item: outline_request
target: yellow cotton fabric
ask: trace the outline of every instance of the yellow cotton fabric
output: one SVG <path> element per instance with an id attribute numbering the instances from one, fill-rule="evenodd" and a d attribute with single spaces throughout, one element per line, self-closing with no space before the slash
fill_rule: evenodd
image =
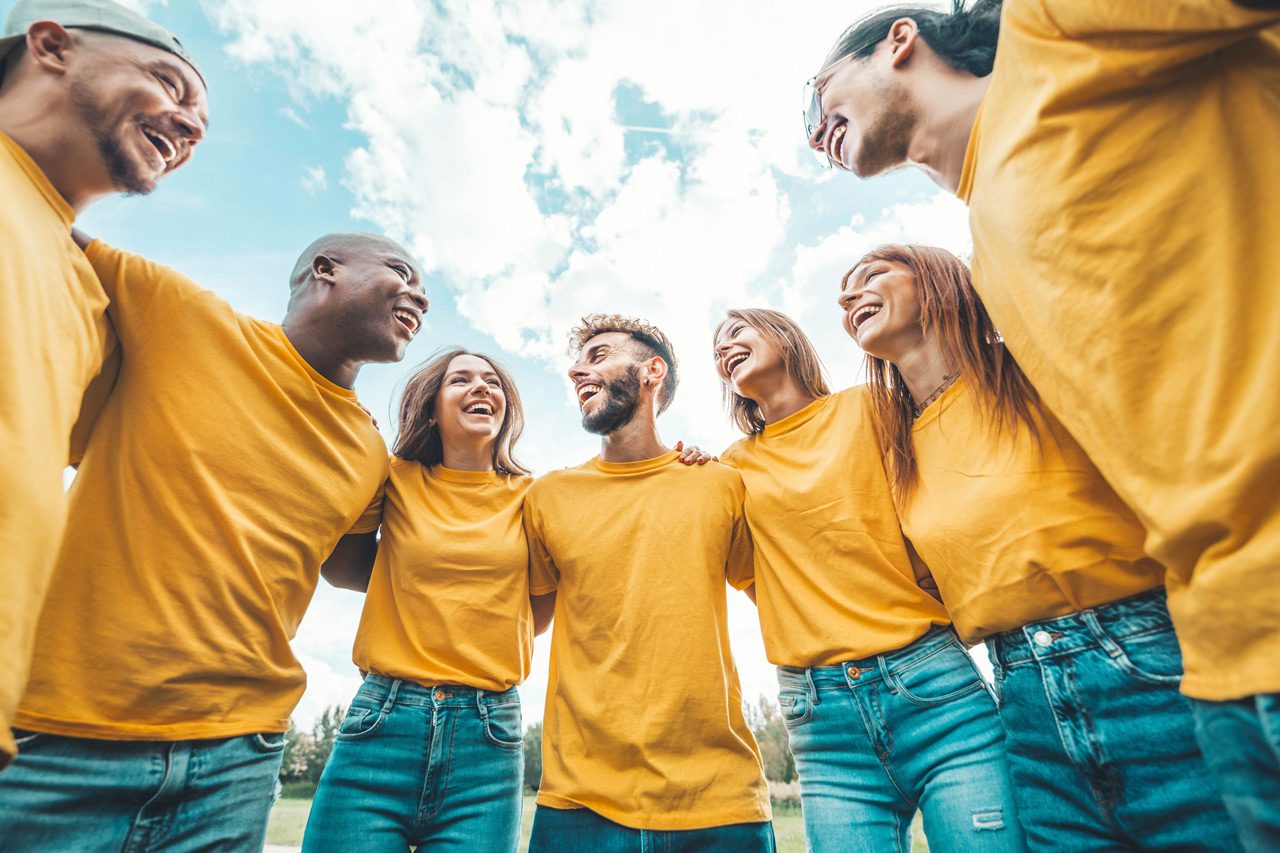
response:
<path id="1" fill-rule="evenodd" d="M 718 463 L 687 467 L 671 451 L 654 459 L 632 463 L 590 462 L 542 476 L 529 490 L 524 511 L 530 551 L 530 590 L 535 594 L 557 593 L 543 736 L 543 775 L 537 803 L 554 808 L 586 807 L 617 823 L 641 829 L 678 830 L 769 820 L 770 807 L 759 751 L 742 713 L 742 695 L 727 632 L 726 578 L 736 589 L 751 585 L 752 571 L 750 535 L 742 512 L 743 486 L 739 474 Z"/>
<path id="2" fill-rule="evenodd" d="M 902 533 L 881 458 L 867 386 L 856 386 L 814 402 L 732 445 L 721 458 L 741 473 L 746 487 L 745 511 L 755 546 L 756 595 L 767 658 L 774 664 L 799 667 L 830 665 L 902 648 L 925 634 L 934 625 L 947 625 L 950 620 L 941 604 L 919 588 L 916 568 Z"/>
<path id="3" fill-rule="evenodd" d="M 354 662 L 363 671 L 424 684 L 459 684 L 497 692 L 522 683 L 529 673 L 533 643 L 532 616 L 529 602 L 528 551 L 521 519 L 525 493 L 532 481 L 529 477 L 456 470 L 393 458 L 382 509 L 381 536 L 354 648 Z"/>
<path id="4" fill-rule="evenodd" d="M 103 408 L 70 493 L 68 531 L 38 628 L 32 676 L 15 725 L 58 735 L 128 740 L 177 740 L 284 731 L 306 679 L 289 645 L 314 590 L 320 563 L 367 509 L 387 476 L 386 446 L 352 391 L 333 384 L 310 367 L 291 345 L 280 326 L 239 315 L 226 302 L 170 269 L 95 241 L 87 252 L 112 301 L 109 310 L 125 356 L 115 389 Z"/>
<path id="5" fill-rule="evenodd" d="M 960 636 L 972 644 L 991 634 L 1108 603 L 1158 587 L 1163 583 L 1163 568 L 1143 553 L 1144 530 L 1060 423 L 1049 414 L 1037 415 L 1039 439 L 1023 425 L 998 431 L 964 380 L 958 381 L 924 411 L 914 424 L 912 437 L 918 464 L 918 479 L 901 503 L 901 520 L 907 536 L 930 567 Z"/>
<path id="6" fill-rule="evenodd" d="M 0 132 L 0 445 L 7 449 L 0 457 L 0 550 L 6 566 L 0 573 L 0 768 L 16 753 L 9 728 L 26 683 L 36 623 L 63 533 L 66 510 L 61 474 L 68 461 L 69 437 L 78 415 L 83 392 L 99 369 L 111 336 L 105 313 L 107 298 L 86 258 L 69 236 L 75 213 L 36 164 L 11 138 Z"/>
<path id="7" fill-rule="evenodd" d="M 1009 346 L 1045 400 L 1150 532 L 1145 550 L 1168 567 L 1169 604 L 1184 654 L 1184 693 L 1211 701 L 1280 690 L 1280 328 L 1280 29 L 1280 12 L 1250 11 L 1228 2 L 1064 0 L 1009 0 L 1004 5 L 999 49 L 989 89 L 970 141 L 958 192 L 970 205 L 976 285 Z"/>

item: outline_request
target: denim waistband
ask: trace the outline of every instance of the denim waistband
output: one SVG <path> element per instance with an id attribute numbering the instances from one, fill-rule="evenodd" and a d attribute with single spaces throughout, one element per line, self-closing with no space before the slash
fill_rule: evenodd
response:
<path id="1" fill-rule="evenodd" d="M 928 657 L 949 646 L 960 642 L 951 626 L 933 626 L 925 635 L 900 649 L 861 659 L 847 661 L 837 664 L 806 668 L 779 666 L 776 671 L 780 687 L 811 690 L 826 688 L 847 687 L 872 683 L 882 680 L 889 673 Z"/>
<path id="2" fill-rule="evenodd" d="M 985 640 L 993 665 L 1006 667 L 1016 664 L 1062 656 L 1088 648 L 1103 648 L 1110 652 L 1114 644 L 1111 638 L 1127 638 L 1172 628 L 1164 588 L 1160 587 L 1118 601 L 1051 619 L 1037 621 L 1018 628 L 992 635 Z"/>
<path id="3" fill-rule="evenodd" d="M 520 701 L 518 690 L 514 686 L 503 691 L 489 691 L 469 686 L 444 684 L 432 686 L 370 673 L 366 675 L 358 693 L 375 700 L 390 704 L 419 705 L 433 707 L 456 707 L 501 705 Z"/>

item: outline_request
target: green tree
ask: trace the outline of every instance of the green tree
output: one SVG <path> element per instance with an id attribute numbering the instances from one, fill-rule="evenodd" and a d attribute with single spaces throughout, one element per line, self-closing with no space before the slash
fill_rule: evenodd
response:
<path id="1" fill-rule="evenodd" d="M 331 753 L 338 729 L 345 715 L 345 707 L 334 705 L 326 708 L 314 723 L 311 735 L 311 742 L 306 753 L 306 764 L 303 778 L 314 783 L 318 782 Z"/>
<path id="2" fill-rule="evenodd" d="M 773 781 L 787 783 L 794 781 L 797 777 L 794 760 L 790 750 L 786 727 L 777 704 L 766 696 L 760 695 L 756 703 L 745 703 L 744 710 L 746 719 L 760 747 L 766 778 Z"/>
<path id="3" fill-rule="evenodd" d="M 306 778 L 308 757 L 312 744 L 311 734 L 299 730 L 291 719 L 286 733 L 280 773 L 280 782 L 287 783 L 300 781 Z"/>
<path id="4" fill-rule="evenodd" d="M 523 735 L 524 749 L 524 784 L 529 788 L 536 791 L 540 783 L 542 772 L 542 739 L 543 725 L 541 721 L 527 727 Z"/>

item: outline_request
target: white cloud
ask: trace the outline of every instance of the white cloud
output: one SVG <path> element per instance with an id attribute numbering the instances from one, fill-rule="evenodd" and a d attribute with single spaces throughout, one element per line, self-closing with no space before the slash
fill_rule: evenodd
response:
<path id="1" fill-rule="evenodd" d="M 314 196 L 327 190 L 328 183 L 325 169 L 322 166 L 304 167 L 304 173 L 300 183 L 303 189 L 309 194 Z"/>

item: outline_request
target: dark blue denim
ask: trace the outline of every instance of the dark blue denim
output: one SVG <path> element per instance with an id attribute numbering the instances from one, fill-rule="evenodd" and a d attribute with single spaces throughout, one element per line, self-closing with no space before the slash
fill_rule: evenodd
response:
<path id="1" fill-rule="evenodd" d="M 771 822 L 744 823 L 690 830 L 641 830 L 617 824 L 588 809 L 559 809 L 538 805 L 535 815 L 528 853 L 773 853 L 776 849 Z"/>
<path id="2" fill-rule="evenodd" d="M 954 632 L 939 627 L 903 649 L 864 660 L 807 669 L 779 667 L 780 702 L 799 776 L 806 834 L 810 851 L 911 851 L 910 826 L 917 810 L 922 811 L 924 828 L 932 853 L 1024 851 L 1005 760 L 1004 735 L 989 688 Z"/>
<path id="3" fill-rule="evenodd" d="M 1220 702 L 1192 700 L 1197 735 L 1217 784 L 1246 849 L 1252 851 L 1280 851 L 1280 693 L 1253 695 L 1240 700 Z"/>
<path id="4" fill-rule="evenodd" d="M 425 850 L 440 848 L 514 853 L 518 843 L 523 781 L 523 738 L 520 700 L 516 687 L 500 693 L 459 686 L 430 687 L 369 674 L 350 704 L 318 787 L 304 836 L 303 850 L 312 853 L 347 851 L 404 853 L 411 844 Z"/>
<path id="5" fill-rule="evenodd" d="M 1195 737 L 1190 704 L 1178 691 L 1182 673 L 1181 655 L 1165 603 L 1163 588 L 1105 605 L 988 637 L 1018 808 L 1032 850 L 1040 851 L 1123 850 L 1240 850 L 1239 841 L 1221 800 L 1207 780 L 1209 771 Z"/>
<path id="6" fill-rule="evenodd" d="M 221 739 L 164 742 L 85 739 L 18 731 L 20 754 L 11 767 L 0 774 L 0 849 L 8 851 L 74 851 L 78 853 L 124 853 L 206 851 L 261 851 L 269 813 L 274 800 L 284 743 L 283 733 L 259 734 Z"/>

